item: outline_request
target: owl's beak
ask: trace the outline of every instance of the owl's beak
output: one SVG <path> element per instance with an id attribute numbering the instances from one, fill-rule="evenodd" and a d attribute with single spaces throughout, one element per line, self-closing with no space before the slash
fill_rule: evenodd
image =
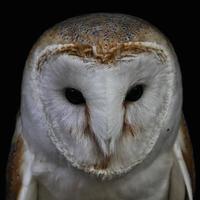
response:
<path id="1" fill-rule="evenodd" d="M 116 103 L 107 104 L 103 106 L 98 106 L 98 108 L 92 108 L 91 111 L 90 115 L 91 121 L 91 127 L 95 137 L 96 141 L 104 155 L 108 156 L 114 153 L 116 146 L 116 142 L 120 135 L 121 135 L 122 131 L 123 122 L 124 112 L 120 103 L 114 102 Z"/>
<path id="2" fill-rule="evenodd" d="M 112 138 L 104 139 L 100 139 L 100 141 L 98 137 L 98 143 L 100 147 L 102 152 L 103 152 L 104 155 L 109 156 L 113 153 L 115 144 L 115 142 L 111 144 Z"/>

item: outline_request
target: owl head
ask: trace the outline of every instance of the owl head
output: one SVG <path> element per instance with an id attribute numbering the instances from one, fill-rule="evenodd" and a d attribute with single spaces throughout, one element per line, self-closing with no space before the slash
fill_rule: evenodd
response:
<path id="1" fill-rule="evenodd" d="M 177 135 L 182 105 L 182 93 L 181 78 L 178 61 L 171 45 L 164 35 L 147 22 L 135 17 L 121 14 L 93 14 L 72 18 L 58 24 L 44 33 L 33 47 L 27 60 L 24 72 L 22 88 L 21 117 L 24 138 L 36 156 L 40 156 L 46 159 L 64 163 L 85 172 L 105 177 L 113 177 L 127 172 L 145 163 L 150 163 L 165 150 L 171 148 Z"/>

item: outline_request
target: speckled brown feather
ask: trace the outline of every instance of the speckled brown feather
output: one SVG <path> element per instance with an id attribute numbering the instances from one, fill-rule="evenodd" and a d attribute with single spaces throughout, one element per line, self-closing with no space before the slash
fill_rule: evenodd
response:
<path id="1" fill-rule="evenodd" d="M 101 13 L 97 14 L 91 14 L 83 16 L 68 19 L 56 25 L 51 29 L 45 32 L 45 33 L 38 42 L 37 46 L 49 44 L 53 42 L 57 44 L 81 44 L 93 46 L 100 46 L 104 44 L 102 47 L 116 43 L 124 43 L 132 41 L 132 42 L 145 40 L 146 35 L 150 34 L 151 30 L 153 33 L 153 30 L 150 25 L 146 22 L 138 18 L 127 15 Z"/>
<path id="2" fill-rule="evenodd" d="M 56 25 L 44 33 L 37 42 L 34 46 L 30 54 L 31 55 L 28 60 L 28 63 L 33 57 L 34 53 L 38 54 L 47 47 L 51 45 L 67 45 L 67 48 L 62 48 L 56 53 L 66 53 L 72 55 L 76 55 L 80 57 L 88 57 L 93 58 L 102 63 L 111 63 L 116 59 L 131 53 L 140 53 L 145 51 L 149 51 L 149 49 L 145 49 L 141 46 L 135 45 L 134 46 L 135 42 L 153 42 L 157 44 L 161 45 L 168 49 L 169 45 L 168 41 L 165 37 L 159 30 L 147 22 L 139 18 L 127 15 L 117 14 L 100 13 L 96 14 L 91 14 L 83 16 L 68 19 Z M 46 57 L 51 54 L 47 49 L 47 55 L 42 55 L 42 56 L 39 62 L 39 65 L 45 61 Z"/>
<path id="3" fill-rule="evenodd" d="M 23 157 L 24 145 L 22 137 L 18 134 L 13 138 L 13 142 L 11 148 L 11 150 L 9 156 L 7 170 L 7 200 L 17 200 L 22 185 L 21 166 L 23 161 Z"/>
<path id="4" fill-rule="evenodd" d="M 182 133 L 181 137 L 182 141 L 181 148 L 183 156 L 184 159 L 188 170 L 191 178 L 193 191 L 194 193 L 195 189 L 195 166 L 193 156 L 193 152 L 192 145 L 188 130 L 184 117 L 183 116 L 181 123 L 181 133 Z"/>

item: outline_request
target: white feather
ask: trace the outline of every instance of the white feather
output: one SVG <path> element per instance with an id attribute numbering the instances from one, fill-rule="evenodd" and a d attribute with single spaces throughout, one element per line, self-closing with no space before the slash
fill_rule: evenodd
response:
<path id="1" fill-rule="evenodd" d="M 179 141 L 179 136 L 174 146 L 174 150 L 178 163 L 180 167 L 181 173 L 183 177 L 185 183 L 188 196 L 189 200 L 192 200 L 193 198 L 192 187 L 190 176 L 184 160 L 181 148 Z M 179 134 L 181 134 L 180 131 L 179 129 Z"/>

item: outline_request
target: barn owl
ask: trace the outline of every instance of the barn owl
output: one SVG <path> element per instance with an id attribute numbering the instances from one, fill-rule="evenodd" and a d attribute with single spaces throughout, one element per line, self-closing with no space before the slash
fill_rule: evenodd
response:
<path id="1" fill-rule="evenodd" d="M 97 13 L 71 18 L 54 26 L 41 36 L 32 49 L 26 63 L 23 77 L 21 103 L 20 111 L 18 116 L 9 159 L 7 195 L 7 200 L 116 200 L 176 200 L 193 199 L 194 175 L 194 166 L 190 141 L 185 121 L 182 112 L 182 90 L 181 75 L 178 61 L 172 46 L 166 37 L 151 24 L 136 17 L 120 14 Z"/>

